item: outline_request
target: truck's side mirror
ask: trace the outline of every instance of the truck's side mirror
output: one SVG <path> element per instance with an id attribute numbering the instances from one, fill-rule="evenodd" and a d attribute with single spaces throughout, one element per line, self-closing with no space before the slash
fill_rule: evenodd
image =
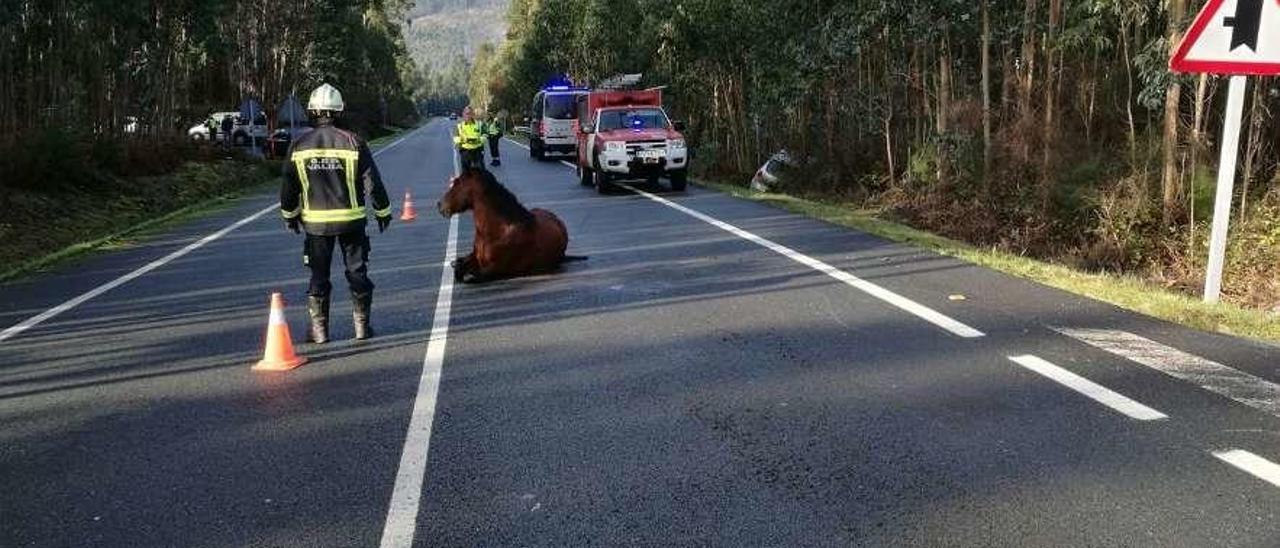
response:
<path id="1" fill-rule="evenodd" d="M 673 121 L 672 126 L 675 131 L 681 132 L 685 131 L 686 127 L 685 123 L 682 121 Z"/>
<path id="2" fill-rule="evenodd" d="M 581 127 L 581 132 L 590 134 L 595 132 L 595 127 L 591 124 L 582 124 Z"/>

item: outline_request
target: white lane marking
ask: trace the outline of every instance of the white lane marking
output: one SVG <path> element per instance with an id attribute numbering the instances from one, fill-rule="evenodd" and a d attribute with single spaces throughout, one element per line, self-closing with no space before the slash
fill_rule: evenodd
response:
<path id="1" fill-rule="evenodd" d="M 140 277 L 201 247 L 208 244 L 278 208 L 278 204 L 274 204 L 223 229 L 168 255 L 80 295 L 0 332 L 0 343 L 72 309 L 113 289 Z M 422 128 L 420 127 L 394 143 L 372 153 L 375 157 L 411 136 Z"/>
<path id="2" fill-rule="evenodd" d="M 0 341 L 7 340 L 48 320 L 72 309 L 115 288 L 125 284 L 226 235 L 244 225 L 254 221 L 266 214 L 279 209 L 279 204 L 274 204 L 231 225 L 133 271 L 106 283 L 0 332 Z"/>
<path id="3" fill-rule="evenodd" d="M 1181 351 L 1128 332 L 1098 329 L 1054 328 L 1058 332 L 1095 347 L 1156 370 L 1275 416 L 1280 417 L 1280 385 L 1240 371 L 1219 363 Z"/>
<path id="4" fill-rule="evenodd" d="M 967 338 L 983 337 L 984 333 L 892 291 L 843 271 L 829 264 L 747 231 L 666 199 L 622 183 L 614 183 L 649 199 L 670 207 L 737 236 L 771 250 L 801 264 L 809 267 L 935 325 L 960 337 Z"/>
<path id="5" fill-rule="evenodd" d="M 1030 355 L 1010 356 L 1010 360 L 1030 370 L 1042 375 L 1131 418 L 1144 421 L 1166 419 L 1166 415 L 1149 407 L 1038 357 Z"/>
<path id="6" fill-rule="evenodd" d="M 838 280 L 902 310 L 912 314 L 956 335 L 965 338 L 976 338 L 983 337 L 984 333 L 949 317 L 880 286 L 852 275 L 824 262 L 689 208 L 623 183 L 613 183 L 652 200 L 682 212 L 751 242 L 755 243 Z M 573 163 L 561 160 L 562 165 L 577 170 Z"/>
<path id="7" fill-rule="evenodd" d="M 1218 451 L 1211 453 L 1217 458 L 1235 467 L 1275 486 L 1280 488 L 1280 465 L 1272 462 L 1248 451 L 1237 449 Z"/>
<path id="8" fill-rule="evenodd" d="M 376 155 L 389 150 L 397 146 L 409 138 L 421 128 L 418 128 L 403 136 L 389 144 L 382 147 L 378 150 L 373 153 Z"/>
<path id="9" fill-rule="evenodd" d="M 528 146 L 524 144 L 509 138 L 504 138 L 506 141 L 526 150 L 530 150 Z"/>
<path id="10" fill-rule="evenodd" d="M 381 548 L 412 547 L 421 501 L 429 447 L 449 327 L 454 274 L 452 264 L 456 256 L 458 225 L 458 217 L 454 216 L 450 222 L 442 278 L 432 328 L 423 362 L 423 368 L 380 544 Z M 454 154 L 455 175 L 460 173 L 458 155 Z"/>

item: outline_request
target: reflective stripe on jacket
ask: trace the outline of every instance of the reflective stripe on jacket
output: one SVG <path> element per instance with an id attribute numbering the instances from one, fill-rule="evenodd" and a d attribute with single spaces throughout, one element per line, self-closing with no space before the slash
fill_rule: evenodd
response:
<path id="1" fill-rule="evenodd" d="M 464 150 L 473 150 L 482 148 L 484 144 L 484 139 L 480 124 L 474 122 L 462 122 L 457 125 L 457 133 L 454 137 L 454 143 Z"/>
<path id="2" fill-rule="evenodd" d="M 502 136 L 503 132 L 500 126 L 496 120 L 491 120 L 483 123 L 481 130 L 484 135 L 490 138 L 498 138 Z"/>
<path id="3" fill-rule="evenodd" d="M 366 144 L 353 134 L 328 125 L 323 125 L 299 137 L 292 145 L 288 161 L 285 166 L 280 200 L 282 216 L 286 219 L 301 218 L 308 233 L 319 235 L 334 235 L 363 230 L 366 223 L 366 195 L 377 217 L 390 217 L 391 205 L 371 153 Z"/>

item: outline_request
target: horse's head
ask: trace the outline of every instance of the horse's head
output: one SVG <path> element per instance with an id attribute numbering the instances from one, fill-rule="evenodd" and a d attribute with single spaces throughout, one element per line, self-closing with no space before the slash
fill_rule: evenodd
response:
<path id="1" fill-rule="evenodd" d="M 437 203 L 438 210 L 446 218 L 471 210 L 482 191 L 482 181 L 479 175 L 475 170 L 467 169 L 451 180 L 446 191 Z"/>

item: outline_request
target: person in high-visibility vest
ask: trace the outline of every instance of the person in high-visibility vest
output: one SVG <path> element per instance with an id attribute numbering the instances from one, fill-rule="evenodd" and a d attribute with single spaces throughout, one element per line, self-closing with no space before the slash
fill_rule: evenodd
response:
<path id="1" fill-rule="evenodd" d="M 482 131 L 488 142 L 491 159 L 490 165 L 496 167 L 501 166 L 500 156 L 499 143 L 503 133 L 496 116 L 486 113 L 485 120 L 482 126 Z"/>
<path id="2" fill-rule="evenodd" d="M 456 133 L 453 138 L 455 144 L 459 150 L 462 167 L 473 169 L 483 169 L 484 163 L 483 153 L 484 137 L 479 123 L 475 120 L 473 111 L 470 106 L 463 109 L 462 121 L 457 125 Z"/>
<path id="3" fill-rule="evenodd" d="M 375 336 L 370 324 L 371 307 L 374 285 L 367 275 L 370 241 L 365 232 L 367 221 L 366 203 L 372 206 L 379 231 L 385 231 L 391 221 L 391 204 L 370 150 L 365 142 L 354 134 L 334 127 L 334 120 L 344 109 L 343 98 L 336 88 L 324 83 L 311 94 L 308 105 L 315 129 L 300 136 L 291 146 L 285 168 L 280 200 L 282 214 L 288 228 L 297 233 L 305 231 L 304 262 L 312 272 L 307 303 L 310 318 L 309 341 L 319 343 L 327 343 L 331 285 L 330 270 L 335 244 L 340 246 L 346 269 L 346 275 L 353 302 L 354 336 L 359 341 Z"/>

